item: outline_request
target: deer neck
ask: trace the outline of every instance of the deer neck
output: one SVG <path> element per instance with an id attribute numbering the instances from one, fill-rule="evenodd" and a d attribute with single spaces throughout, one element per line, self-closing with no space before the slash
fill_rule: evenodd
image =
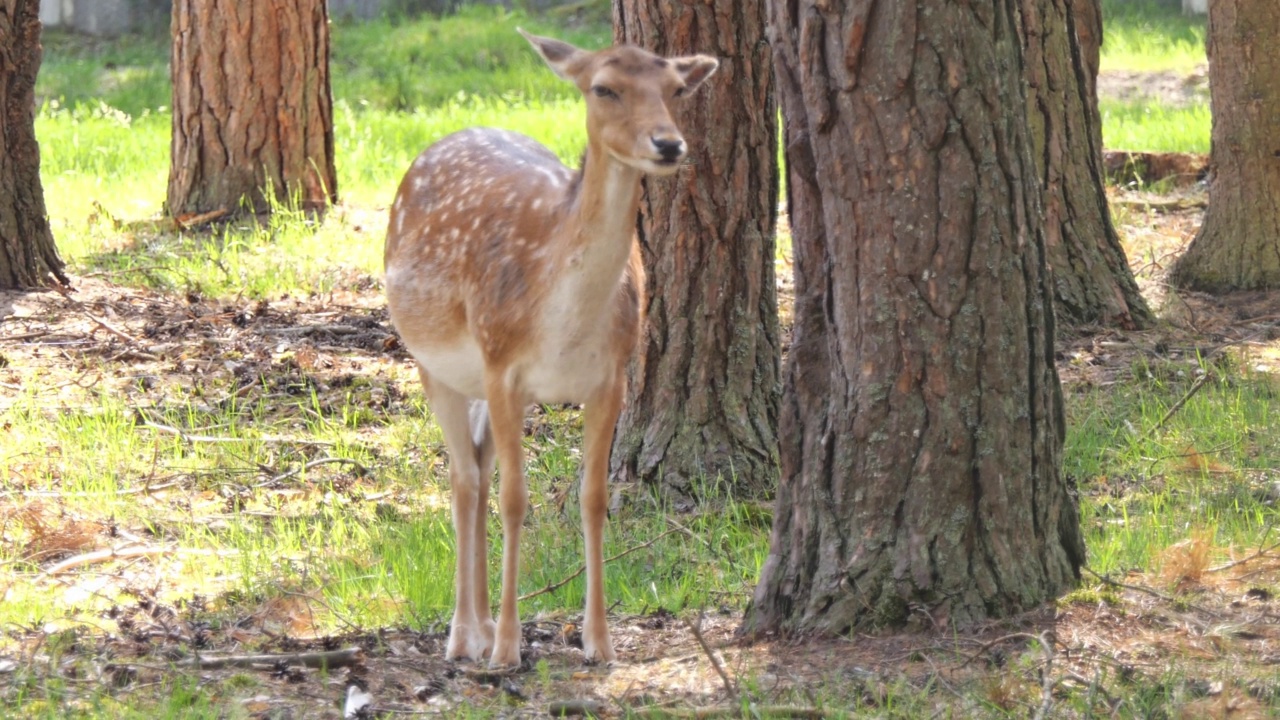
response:
<path id="1" fill-rule="evenodd" d="M 585 155 L 578 189 L 564 237 L 566 242 L 560 254 L 563 279 L 574 292 L 584 311 L 602 311 L 612 306 L 607 300 L 616 292 L 628 261 L 634 236 L 641 189 L 641 172 L 612 158 L 604 149 L 592 144 Z"/>

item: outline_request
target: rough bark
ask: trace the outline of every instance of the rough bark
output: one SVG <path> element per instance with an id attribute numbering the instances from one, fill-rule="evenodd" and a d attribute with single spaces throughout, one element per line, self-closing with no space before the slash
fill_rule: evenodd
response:
<path id="1" fill-rule="evenodd" d="M 1021 30 L 1025 53 L 1025 71 L 1028 84 L 1027 108 L 1037 174 L 1043 190 L 1047 254 L 1054 281 L 1057 320 L 1064 325 L 1098 324 L 1133 329 L 1149 325 L 1154 319 L 1139 290 L 1111 219 L 1104 189 L 1105 173 L 1102 161 L 1101 121 L 1096 92 L 1102 24 L 1099 0 L 1021 0 Z"/>
<path id="2" fill-rule="evenodd" d="M 842 633 L 854 628 L 903 625 L 913 618 L 946 628 L 1034 607 L 1075 582 L 1084 552 L 1076 505 L 1060 468 L 1065 419 L 1053 352 L 1054 324 L 1040 195 L 1027 124 L 1017 0 L 968 4 L 931 0 L 842 4 L 815 0 L 771 0 L 773 45 L 785 126 L 789 198 L 796 258 L 795 327 L 786 367 L 780 427 L 782 471 L 770 548 L 744 630 Z"/>
<path id="3" fill-rule="evenodd" d="M 173 130 L 167 208 L 171 215 L 242 209 L 242 200 L 252 212 L 268 211 L 273 203 L 294 203 L 316 210 L 336 201 L 332 103 L 329 78 L 329 30 L 325 0 L 174 0 L 172 24 Z"/>
<path id="4" fill-rule="evenodd" d="M 34 88 L 42 57 L 38 0 L 0 0 L 0 288 L 8 289 L 40 286 L 55 281 L 66 284 L 64 265 L 57 252 L 47 215 L 40 175 L 39 149 L 34 129 L 35 111 Z"/>
<path id="5" fill-rule="evenodd" d="M 613 451 L 612 470 L 615 479 L 653 484 L 679 503 L 696 494 L 698 478 L 722 478 L 738 490 L 754 494 L 771 492 L 777 478 L 776 439 L 780 352 L 774 268 L 777 193 L 776 110 L 764 6 L 760 0 L 671 1 L 667 0 L 614 0 L 615 38 L 667 56 L 704 53 L 720 58 L 719 72 L 684 106 L 676 120 L 689 143 L 692 164 L 672 178 L 646 179 L 638 232 L 648 274 L 648 327 L 638 361 L 634 364 L 627 405 L 620 420 Z"/>
<path id="6" fill-rule="evenodd" d="M 1201 229 L 1173 270 L 1171 280 L 1180 287 L 1211 292 L 1280 288 L 1280 52 L 1280 5 L 1272 0 L 1222 0 L 1210 3 L 1208 23 L 1208 56 L 1212 115 L 1211 152 L 1212 179 L 1209 188 L 1209 203 Z"/>

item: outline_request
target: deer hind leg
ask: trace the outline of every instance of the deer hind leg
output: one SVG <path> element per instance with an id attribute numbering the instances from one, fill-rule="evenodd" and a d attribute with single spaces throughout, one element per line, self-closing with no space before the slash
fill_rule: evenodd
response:
<path id="1" fill-rule="evenodd" d="M 616 422 L 621 408 L 624 384 L 620 377 L 604 387 L 586 404 L 584 412 L 584 469 L 580 494 L 587 583 L 585 615 L 583 626 L 583 648 L 587 660 L 593 662 L 613 662 L 616 658 L 607 624 L 604 594 L 603 555 L 603 531 L 607 508 L 607 470 Z"/>
<path id="2" fill-rule="evenodd" d="M 522 442 L 525 405 L 519 395 L 510 388 L 500 372 L 491 372 L 486 382 L 491 428 L 499 473 L 499 507 L 503 533 L 501 598 L 494 649 L 490 659 L 490 668 L 503 668 L 519 666 L 521 632 L 518 611 L 519 548 L 520 536 L 528 505 L 528 493 L 522 465 L 523 461 Z"/>
<path id="3" fill-rule="evenodd" d="M 484 525 L 490 475 L 483 474 L 483 442 L 478 446 L 471 430 L 469 407 L 472 401 L 443 384 L 433 382 L 424 369 L 418 368 L 430 407 L 443 432 L 449 451 L 449 469 L 452 511 L 456 542 L 455 605 L 445 658 L 479 660 L 490 654 L 494 643 L 495 631 L 488 608 L 485 532 Z"/>

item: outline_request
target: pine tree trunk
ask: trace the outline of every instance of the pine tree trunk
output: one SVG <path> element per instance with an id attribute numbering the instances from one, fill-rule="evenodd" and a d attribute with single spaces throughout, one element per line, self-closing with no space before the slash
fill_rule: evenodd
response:
<path id="1" fill-rule="evenodd" d="M 1202 227 L 1170 275 L 1176 286 L 1211 292 L 1280 288 L 1280 51 L 1280 5 L 1273 0 L 1221 0 L 1210 3 L 1208 27 L 1209 78 L 1213 120 L 1211 155 L 1213 178 L 1209 187 L 1209 201 Z"/>
<path id="2" fill-rule="evenodd" d="M 1047 252 L 1054 279 L 1057 320 L 1066 325 L 1098 324 L 1133 329 L 1149 325 L 1154 319 L 1139 290 L 1110 217 L 1104 188 L 1105 176 L 1102 161 L 1101 121 L 1097 103 L 1096 84 L 1102 27 L 1099 0 L 1022 0 L 1021 25 L 1025 56 L 1025 72 L 1029 87 L 1027 108 L 1037 172 L 1043 190 Z"/>
<path id="3" fill-rule="evenodd" d="M 0 0 L 0 288 L 9 289 L 40 286 L 55 281 L 66 284 L 64 265 L 57 252 L 47 215 L 40 175 L 40 157 L 34 126 L 35 111 L 34 88 L 42 57 L 38 0 Z"/>
<path id="4" fill-rule="evenodd" d="M 320 209 L 336 200 L 332 103 L 329 79 L 329 30 L 325 0 L 174 0 L 172 28 L 173 131 L 167 208 L 171 215 L 242 209 L 242 199 L 254 213 L 269 210 L 272 204 L 298 201 L 303 208 Z"/>
<path id="5" fill-rule="evenodd" d="M 1037 606 L 1074 582 L 1084 553 L 1076 506 L 1060 468 L 1064 418 L 1053 348 L 1054 324 L 1040 195 L 1025 114 L 1017 1 L 965 4 L 934 0 L 850 4 L 772 0 L 775 60 L 785 123 L 789 195 L 796 259 L 795 331 L 787 362 L 780 427 L 782 472 L 770 549 L 744 630 L 844 633 L 852 628 L 905 625 L 912 616 L 942 627 L 960 627 Z"/>
<path id="6" fill-rule="evenodd" d="M 616 480 L 649 482 L 679 504 L 696 493 L 698 478 L 721 478 L 749 495 L 771 492 L 776 481 L 776 425 L 779 390 L 779 346 L 774 266 L 777 193 L 776 110 L 764 7 L 760 0 L 713 0 L 706 2 L 655 0 L 614 0 L 615 38 L 667 56 L 706 52 L 721 59 L 718 73 L 680 112 L 677 121 L 689 144 L 692 163 L 672 178 L 647 178 L 638 231 L 648 273 L 648 331 L 633 372 L 627 405 L 620 420 L 613 451 L 612 472 Z"/>

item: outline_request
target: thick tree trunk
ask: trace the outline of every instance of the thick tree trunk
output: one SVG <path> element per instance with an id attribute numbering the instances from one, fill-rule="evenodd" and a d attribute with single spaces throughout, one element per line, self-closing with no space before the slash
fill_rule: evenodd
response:
<path id="1" fill-rule="evenodd" d="M 676 118 L 689 144 L 692 164 L 672 178 L 647 179 L 638 231 L 648 273 L 648 329 L 639 360 L 634 364 L 628 404 L 620 420 L 611 462 L 614 478 L 658 485 L 667 496 L 681 502 L 695 493 L 698 477 L 721 478 L 751 495 L 772 491 L 776 480 L 776 426 L 779 391 L 779 346 L 774 267 L 777 178 L 776 109 L 764 6 L 760 0 L 671 1 L 667 0 L 614 0 L 615 38 L 664 55 L 708 53 L 721 59 L 718 73 Z"/>
<path id="2" fill-rule="evenodd" d="M 1280 51 L 1280 5 L 1273 0 L 1222 0 L 1210 3 L 1208 37 L 1209 72 L 1212 113 L 1211 164 L 1214 173 L 1209 189 L 1209 203 L 1201 229 L 1171 273 L 1175 285 L 1210 292 L 1280 288 Z"/>
<path id="3" fill-rule="evenodd" d="M 1043 190 L 1047 253 L 1054 280 L 1057 321 L 1069 325 L 1098 324 L 1133 329 L 1149 325 L 1154 319 L 1139 290 L 1110 217 L 1104 186 L 1105 175 L 1102 160 L 1101 121 L 1097 103 L 1096 88 L 1102 27 L 1099 0 L 1021 0 L 1021 24 L 1028 86 L 1028 117 L 1036 169 Z"/>
<path id="4" fill-rule="evenodd" d="M 242 200 L 254 212 L 267 211 L 273 203 L 299 202 L 303 207 L 317 209 L 336 201 L 332 104 L 329 77 L 329 30 L 325 0 L 174 0 L 172 27 L 173 131 L 167 208 L 171 215 L 241 209 Z"/>
<path id="5" fill-rule="evenodd" d="M 771 0 L 775 60 L 785 123 L 789 197 L 796 254 L 796 323 L 786 368 L 780 428 L 782 473 L 769 555 L 744 625 L 747 631 L 845 632 L 851 628 L 902 625 L 914 616 L 941 627 L 962 626 L 1036 606 L 1075 582 L 1084 553 L 1076 506 L 1060 469 L 1064 422 L 1061 393 L 1054 364 L 1052 296 L 1038 183 L 1027 128 L 1016 1 L 964 4 L 935 0 L 842 4 L 811 0 Z"/>
<path id="6" fill-rule="evenodd" d="M 0 288 L 10 289 L 44 285 L 52 281 L 67 283 L 48 220 L 40 177 L 40 156 L 34 128 L 34 88 L 42 56 L 38 0 L 0 0 Z"/>

